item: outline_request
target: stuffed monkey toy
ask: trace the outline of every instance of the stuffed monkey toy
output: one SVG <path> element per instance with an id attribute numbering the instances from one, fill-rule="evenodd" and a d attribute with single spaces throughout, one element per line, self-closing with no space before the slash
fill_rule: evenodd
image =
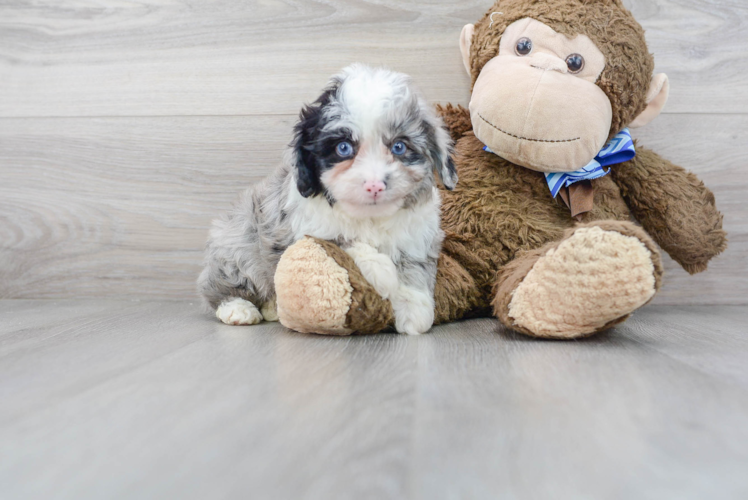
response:
<path id="1" fill-rule="evenodd" d="M 569 339 L 592 335 L 620 323 L 653 298 L 661 285 L 663 272 L 658 246 L 691 274 L 706 270 L 708 261 L 726 248 L 726 237 L 713 195 L 695 175 L 632 142 L 627 128 L 644 126 L 659 115 L 668 98 L 668 78 L 663 74 L 653 75 L 654 61 L 647 48 L 643 30 L 620 0 L 500 0 L 474 25 L 466 25 L 459 39 L 464 63 L 473 83 L 469 110 L 449 105 L 439 109 L 456 143 L 454 157 L 460 180 L 454 191 L 442 190 L 442 226 L 446 235 L 439 262 L 435 298 L 437 323 L 493 315 L 509 328 L 535 337 Z M 373 333 L 387 328 L 392 322 L 392 307 L 365 281 L 350 257 L 332 243 L 305 238 L 285 251 L 276 274 L 278 313 L 283 324 L 299 331 L 334 334 Z"/>

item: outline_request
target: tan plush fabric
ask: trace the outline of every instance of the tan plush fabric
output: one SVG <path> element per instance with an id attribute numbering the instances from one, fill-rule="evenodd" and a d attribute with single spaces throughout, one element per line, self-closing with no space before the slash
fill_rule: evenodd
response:
<path id="1" fill-rule="evenodd" d="M 612 117 L 609 138 L 613 137 L 643 111 L 647 105 L 646 100 L 654 68 L 654 60 L 647 48 L 643 30 L 620 0 L 548 0 L 538 1 L 498 0 L 476 24 L 471 46 L 472 70 L 472 80 L 474 85 L 485 64 L 498 55 L 501 35 L 509 25 L 525 18 L 532 18 L 545 24 L 557 32 L 573 38 L 580 34 L 588 36 L 605 56 L 606 66 L 598 80 L 598 86 L 608 95 L 612 108 Z M 495 11 L 503 13 L 499 15 L 490 16 Z"/>
<path id="2" fill-rule="evenodd" d="M 612 118 L 612 107 L 607 95 L 594 83 L 605 67 L 605 57 L 589 38 L 583 34 L 570 39 L 535 20 L 527 18 L 512 24 L 502 36 L 500 54 L 485 64 L 474 86 L 470 106 L 474 134 L 495 153 L 512 162 L 541 172 L 568 172 L 577 170 L 588 164 L 599 152 L 607 141 Z M 564 55 L 582 54 L 585 60 L 582 70 L 576 74 L 569 73 Z M 514 49 L 521 38 L 530 38 L 533 44 L 532 52 L 525 56 L 517 56 Z"/>
<path id="3" fill-rule="evenodd" d="M 521 166 L 543 172 L 572 172 L 586 166 L 600 151 L 606 143 L 612 115 L 610 102 L 604 92 L 594 84 L 554 71 L 538 71 L 523 58 L 497 58 L 488 63 L 476 84 L 470 106 L 475 135 L 495 153 Z M 512 78 L 502 77 L 510 73 Z"/>
<path id="4" fill-rule="evenodd" d="M 626 316 L 649 301 L 656 292 L 655 266 L 652 254 L 641 240 L 633 236 L 627 236 L 616 231 L 607 231 L 597 226 L 577 228 L 569 237 L 554 245 L 535 261 L 520 284 L 509 294 L 511 298 L 506 314 L 510 326 L 527 331 L 532 331 L 534 335 L 553 338 L 567 338 L 594 333 L 615 320 Z"/>
<path id="5" fill-rule="evenodd" d="M 280 322 L 288 328 L 304 333 L 314 333 L 336 335 L 349 335 L 354 331 L 346 326 L 348 312 L 351 308 L 353 288 L 349 280 L 348 271 L 327 254 L 322 245 L 310 238 L 304 238 L 288 248 L 281 258 L 275 276 L 277 311 Z"/>

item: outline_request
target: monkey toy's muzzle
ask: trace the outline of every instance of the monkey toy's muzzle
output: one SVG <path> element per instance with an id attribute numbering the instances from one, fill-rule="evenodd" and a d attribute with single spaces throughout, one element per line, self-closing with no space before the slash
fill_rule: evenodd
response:
<path id="1" fill-rule="evenodd" d="M 599 152 L 608 140 L 612 119 L 612 109 L 609 99 L 597 85 L 568 72 L 564 64 L 553 64 L 552 57 L 546 54 L 522 58 L 498 56 L 487 63 L 475 84 L 470 105 L 471 117 L 476 137 L 495 153 L 512 162 L 533 170 L 545 172 L 571 172 L 586 166 Z"/>

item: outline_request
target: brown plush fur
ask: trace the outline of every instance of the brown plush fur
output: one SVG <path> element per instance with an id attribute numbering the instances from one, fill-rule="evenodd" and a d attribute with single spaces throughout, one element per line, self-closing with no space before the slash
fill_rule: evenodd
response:
<path id="1" fill-rule="evenodd" d="M 574 222 L 559 201 L 552 199 L 540 174 L 515 165 L 482 150 L 482 145 L 471 132 L 459 131 L 464 134 L 455 147 L 460 183 L 455 191 L 441 193 L 444 199 L 443 222 L 447 236 L 444 244 L 444 253 L 451 255 L 476 277 L 483 299 L 477 301 L 477 307 L 484 307 L 493 294 L 486 292 L 494 270 L 500 278 L 496 285 L 493 305 L 497 315 L 502 320 L 512 286 L 510 277 L 524 276 L 532 265 L 523 266 L 534 259 L 526 252 L 520 260 L 512 261 L 514 256 L 527 251 L 540 255 L 574 229 Z M 643 148 L 638 148 L 637 157 L 632 161 L 613 167 L 613 175 L 594 180 L 595 200 L 593 211 L 584 215 L 582 222 L 607 221 L 596 223 L 606 228 L 615 221 L 627 221 L 632 215 L 639 220 L 655 241 L 690 273 L 706 270 L 708 261 L 726 249 L 726 234 L 722 229 L 722 216 L 716 208 L 714 195 L 696 176 Z M 643 230 L 632 234 L 627 230 L 620 232 L 638 237 L 655 256 L 657 290 L 661 286 L 662 268 L 656 248 Z M 440 111 L 468 116 L 467 109 L 451 106 Z M 450 294 L 437 301 L 466 301 L 465 297 Z M 447 122 L 460 123 L 460 119 L 453 117 Z M 481 218 L 475 214 L 491 214 Z"/>
<path id="2" fill-rule="evenodd" d="M 722 216 L 716 208 L 714 195 L 694 174 L 661 158 L 650 150 L 638 148 L 636 157 L 629 163 L 613 167 L 612 174 L 634 216 L 665 251 L 689 273 L 694 274 L 706 270 L 708 261 L 726 249 L 727 244 L 726 233 L 722 229 Z"/>
<path id="3" fill-rule="evenodd" d="M 456 145 L 455 158 L 461 180 L 455 190 L 442 192 L 442 224 L 446 234 L 443 251 L 462 265 L 475 280 L 487 305 L 497 271 L 514 258 L 519 251 L 538 247 L 561 238 L 565 229 L 572 227 L 576 221 L 570 216 L 568 208 L 559 200 L 554 200 L 549 191 L 543 174 L 511 163 L 493 154 L 482 150 L 483 144 L 469 131 Z M 631 214 L 612 179 L 605 177 L 593 182 L 595 193 L 594 210 L 583 215 L 583 222 L 608 219 L 628 220 Z"/>
<path id="4" fill-rule="evenodd" d="M 503 299 L 495 297 L 497 279 L 504 273 L 524 275 L 530 268 L 522 272 L 504 266 L 515 265 L 514 259 L 520 255 L 559 241 L 577 224 L 561 201 L 552 198 L 542 173 L 531 171 L 482 150 L 483 146 L 471 132 L 460 126 L 452 133 L 459 137 L 455 150 L 455 159 L 461 181 L 453 192 L 443 191 L 443 225 L 446 235 L 443 252 L 464 267 L 473 278 L 481 296 L 476 302 L 472 297 L 453 293 L 437 298 L 437 303 L 462 303 L 473 300 L 476 309 L 485 309 L 492 302 L 500 319 Z M 651 243 L 650 236 L 689 272 L 705 270 L 709 260 L 726 248 L 726 235 L 721 227 L 722 217 L 716 208 L 713 194 L 692 174 L 645 149 L 639 147 L 637 157 L 632 161 L 613 166 L 613 174 L 593 181 L 594 195 L 594 209 L 582 217 L 582 224 L 598 221 L 628 221 L 635 216 L 649 234 L 635 233 L 655 255 L 658 289 L 662 273 L 657 250 Z M 460 106 L 439 108 L 447 123 L 463 124 L 469 112 Z M 441 321 L 460 319 L 464 315 L 454 315 Z M 437 275 L 437 293 L 442 289 Z"/>
<path id="5" fill-rule="evenodd" d="M 348 271 L 348 278 L 353 290 L 351 294 L 351 305 L 346 317 L 345 327 L 357 334 L 363 334 L 378 333 L 394 323 L 394 316 L 391 303 L 387 300 L 382 299 L 370 284 L 365 279 L 351 257 L 334 243 L 319 239 L 313 238 L 339 265 Z"/>
<path id="6" fill-rule="evenodd" d="M 437 111 L 442 117 L 453 141 L 456 142 L 466 133 L 472 130 L 472 123 L 469 113 L 460 105 L 454 106 L 450 103 L 444 106 L 437 103 L 436 107 Z"/>
<path id="7" fill-rule="evenodd" d="M 456 261 L 451 257 L 442 253 L 439 259 L 437 271 L 437 278 L 435 290 L 435 325 L 447 322 L 454 318 L 461 318 L 466 317 L 471 313 L 478 315 L 489 312 L 485 306 L 483 312 L 477 308 L 481 302 L 480 293 L 473 277 Z"/>
<path id="8" fill-rule="evenodd" d="M 606 56 L 606 66 L 597 83 L 610 99 L 613 110 L 613 118 L 610 134 L 611 139 L 646 108 L 646 98 L 654 68 L 654 61 L 647 48 L 643 29 L 619 0 L 500 0 L 476 23 L 471 49 L 472 83 L 474 84 L 486 63 L 498 55 L 501 35 L 509 25 L 523 18 L 532 18 L 571 38 L 581 34 L 587 35 Z M 492 24 L 491 15 L 500 11 L 502 15 L 494 15 Z"/>

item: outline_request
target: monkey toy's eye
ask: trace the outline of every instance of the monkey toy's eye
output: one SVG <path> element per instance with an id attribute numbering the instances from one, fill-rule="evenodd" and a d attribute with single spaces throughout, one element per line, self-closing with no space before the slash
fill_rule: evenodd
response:
<path id="1" fill-rule="evenodd" d="M 533 45 L 531 40 L 528 38 L 522 38 L 517 42 L 516 49 L 516 53 L 521 56 L 525 56 L 529 54 L 532 50 Z"/>
<path id="2" fill-rule="evenodd" d="M 579 73 L 584 67 L 584 58 L 579 54 L 573 54 L 568 56 L 566 60 L 567 66 L 571 73 Z"/>
<path id="3" fill-rule="evenodd" d="M 399 156 L 403 155 L 406 151 L 407 150 L 407 146 L 402 141 L 398 141 L 392 146 L 391 150 L 393 154 Z"/>
<path id="4" fill-rule="evenodd" d="M 347 158 L 353 155 L 353 147 L 348 141 L 344 141 L 337 144 L 336 148 L 336 152 L 339 156 L 343 158 Z"/>

